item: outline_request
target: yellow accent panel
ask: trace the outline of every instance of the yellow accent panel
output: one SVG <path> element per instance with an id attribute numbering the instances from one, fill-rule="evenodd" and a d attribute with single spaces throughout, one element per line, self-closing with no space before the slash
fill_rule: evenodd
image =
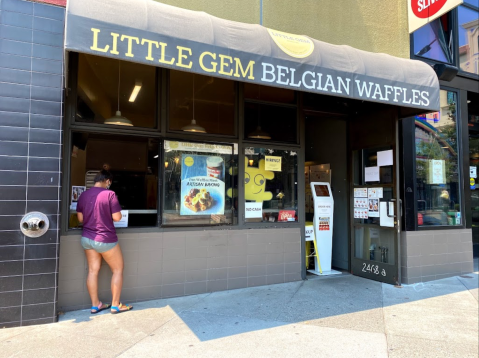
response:
<path id="1" fill-rule="evenodd" d="M 254 167 L 248 166 L 248 159 L 249 158 L 245 157 L 245 200 L 260 202 L 267 201 L 271 200 L 273 196 L 271 192 L 266 192 L 265 189 L 266 184 L 266 180 L 270 180 L 274 178 L 274 172 L 268 171 L 265 170 L 265 163 L 264 159 L 260 159 L 258 167 Z"/>

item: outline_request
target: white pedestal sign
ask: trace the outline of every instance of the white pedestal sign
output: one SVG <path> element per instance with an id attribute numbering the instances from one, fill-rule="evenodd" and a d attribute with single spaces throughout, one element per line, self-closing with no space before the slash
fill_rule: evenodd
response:
<path id="1" fill-rule="evenodd" d="M 314 217 L 313 222 L 319 260 L 315 258 L 315 270 L 309 270 L 308 272 L 323 276 L 336 274 L 340 274 L 342 273 L 331 269 L 332 253 L 333 214 L 334 212 L 334 200 L 332 196 L 330 185 L 328 182 L 310 182 L 311 190 L 314 202 Z M 323 272 L 320 272 L 319 268 L 320 266 Z"/>

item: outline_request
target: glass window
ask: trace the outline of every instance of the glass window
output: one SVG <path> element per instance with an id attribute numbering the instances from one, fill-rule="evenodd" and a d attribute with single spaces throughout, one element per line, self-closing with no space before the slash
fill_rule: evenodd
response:
<path id="1" fill-rule="evenodd" d="M 479 161 L 479 93 L 468 92 L 468 97 L 467 101 L 468 105 L 468 117 L 469 139 L 469 156 L 470 174 L 469 179 L 471 198 L 471 209 L 472 229 L 473 253 L 474 257 L 479 257 L 479 181 L 478 177 Z"/>
<path id="2" fill-rule="evenodd" d="M 450 42 L 452 37 L 450 32 L 448 30 L 447 15 L 444 16 L 433 21 L 422 27 L 413 33 L 414 43 L 414 53 L 415 55 L 443 62 L 450 63 L 452 62 L 452 56 L 450 46 Z"/>
<path id="3" fill-rule="evenodd" d="M 235 81 L 199 75 L 190 73 L 170 70 L 169 127 L 170 130 L 197 132 L 212 134 L 235 135 Z"/>
<path id="4" fill-rule="evenodd" d="M 477 10 L 473 10 L 463 6 L 460 6 L 458 10 L 459 24 L 458 32 L 459 40 L 459 62 L 461 70 L 472 73 L 479 74 L 479 13 Z"/>
<path id="5" fill-rule="evenodd" d="M 297 121 L 296 96 L 294 91 L 278 88 L 249 84 L 245 84 L 244 88 L 245 102 L 245 107 L 244 116 L 245 120 L 244 127 L 244 138 L 248 140 L 271 140 L 280 142 L 297 143 Z M 291 105 L 289 106 L 275 105 L 274 102 L 281 104 Z"/>
<path id="6" fill-rule="evenodd" d="M 245 139 L 252 140 L 271 140 L 280 142 L 297 143 L 297 111 L 296 107 L 285 107 L 259 103 L 245 102 L 245 114 L 244 133 Z"/>
<path id="7" fill-rule="evenodd" d="M 297 154 L 296 150 L 283 150 L 249 147 L 245 149 L 245 175 L 244 179 L 245 191 L 245 222 L 298 222 L 297 207 Z"/>
<path id="8" fill-rule="evenodd" d="M 479 7 L 479 0 L 464 0 L 464 3 L 467 3 L 474 6 Z"/>
<path id="9" fill-rule="evenodd" d="M 245 100 L 252 100 L 272 102 L 290 104 L 296 104 L 296 98 L 295 91 L 276 87 L 263 86 L 249 83 L 244 83 L 244 96 Z"/>
<path id="10" fill-rule="evenodd" d="M 419 227 L 439 225 L 461 225 L 459 171 L 457 136 L 457 96 L 455 92 L 441 90 L 440 95 L 441 111 L 416 117 L 415 126 L 416 163 L 418 223 Z"/>
<path id="11" fill-rule="evenodd" d="M 156 107 L 157 101 L 156 68 L 125 61 L 91 55 L 79 54 L 77 94 L 77 104 L 75 120 L 80 122 L 152 128 L 156 128 Z"/>
<path id="12" fill-rule="evenodd" d="M 72 148 L 70 174 L 70 211 L 69 228 L 81 228 L 76 217 L 76 203 L 81 193 L 94 185 L 94 179 L 97 173 L 102 169 L 104 164 L 108 164 L 113 175 L 113 181 L 110 189 L 116 193 L 122 210 L 128 210 L 128 227 L 134 227 L 157 226 L 158 170 L 158 140 L 153 138 L 92 134 L 72 132 Z"/>
<path id="13" fill-rule="evenodd" d="M 164 197 L 162 215 L 162 224 L 166 226 L 187 226 L 231 224 L 236 222 L 237 214 L 236 185 L 234 181 L 237 167 L 233 153 L 233 145 L 228 145 L 209 143 L 194 143 L 171 141 L 165 141 L 164 146 L 165 153 L 164 160 L 165 173 L 164 182 Z"/>

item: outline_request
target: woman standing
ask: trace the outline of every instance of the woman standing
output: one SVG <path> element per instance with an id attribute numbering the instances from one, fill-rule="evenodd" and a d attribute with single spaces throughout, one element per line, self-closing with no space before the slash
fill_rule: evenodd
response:
<path id="1" fill-rule="evenodd" d="M 107 189 L 111 186 L 113 177 L 108 166 L 104 165 L 102 170 L 95 177 L 93 187 L 82 193 L 78 200 L 77 209 L 78 222 L 83 223 L 81 243 L 85 251 L 89 269 L 87 280 L 87 286 L 92 302 L 91 314 L 95 314 L 111 307 L 111 313 L 121 313 L 131 310 L 133 306 L 120 304 L 120 297 L 123 280 L 123 258 L 113 222 L 121 221 L 121 208 L 114 192 Z M 101 265 L 102 258 L 106 261 L 112 272 L 111 286 L 112 296 L 112 305 L 100 302 L 98 295 L 98 275 Z"/>

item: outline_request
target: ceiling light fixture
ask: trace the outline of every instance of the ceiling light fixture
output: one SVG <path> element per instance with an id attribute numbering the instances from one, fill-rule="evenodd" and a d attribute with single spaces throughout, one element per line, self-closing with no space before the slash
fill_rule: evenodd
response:
<path id="1" fill-rule="evenodd" d="M 133 126 L 132 122 L 126 118 L 121 115 L 120 108 L 120 61 L 117 62 L 119 63 L 118 70 L 119 70 L 118 75 L 118 109 L 113 117 L 109 118 L 104 121 L 104 124 L 115 125 L 129 126 Z"/>
<path id="2" fill-rule="evenodd" d="M 193 105 L 192 103 L 193 111 L 193 117 L 190 124 L 181 128 L 181 130 L 191 132 L 202 133 L 206 133 L 206 130 L 202 127 L 198 125 L 197 124 L 195 118 L 194 120 L 195 114 L 195 83 L 194 78 L 195 80 L 195 76 L 193 73 L 193 95 L 192 99 Z"/>
<path id="3" fill-rule="evenodd" d="M 262 126 L 258 125 L 255 131 L 252 132 L 248 134 L 248 138 L 253 139 L 267 139 L 267 140 L 271 139 L 271 136 L 266 132 L 262 131 L 261 127 Z"/>
<path id="4" fill-rule="evenodd" d="M 140 81 L 136 81 L 135 85 L 129 99 L 129 102 L 134 102 L 136 99 L 142 87 L 142 82 Z"/>
<path id="5" fill-rule="evenodd" d="M 261 104 L 258 104 L 258 124 L 255 130 L 252 132 L 248 134 L 248 138 L 253 139 L 261 139 L 270 140 L 271 138 L 270 134 L 266 132 L 264 132 L 261 128 L 260 122 L 261 120 Z M 258 98 L 261 98 L 261 87 L 257 87 L 259 88 L 259 94 Z"/>
<path id="6" fill-rule="evenodd" d="M 271 138 L 270 134 L 266 132 L 261 129 L 260 120 L 261 114 L 261 105 L 257 105 L 259 106 L 258 113 L 258 124 L 255 130 L 252 132 L 248 134 L 248 138 L 253 139 L 261 139 L 270 140 Z"/>

